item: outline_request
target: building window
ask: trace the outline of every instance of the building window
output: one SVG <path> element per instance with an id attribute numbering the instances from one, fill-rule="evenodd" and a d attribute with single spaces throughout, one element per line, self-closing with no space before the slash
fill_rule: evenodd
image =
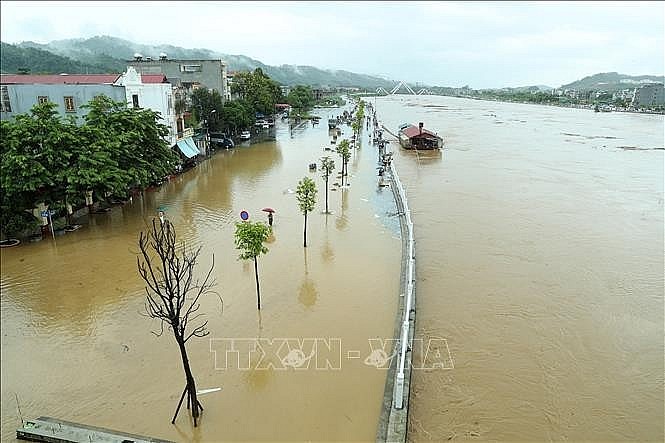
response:
<path id="1" fill-rule="evenodd" d="M 202 68 L 201 69 L 201 65 L 180 65 L 180 68 L 181 72 L 193 73 L 194 72 L 201 72 Z"/>
<path id="2" fill-rule="evenodd" d="M 40 104 L 47 103 L 49 101 L 48 96 L 38 96 L 37 100 L 39 105 Z"/>
<path id="3" fill-rule="evenodd" d="M 74 100 L 74 96 L 66 96 L 64 97 L 65 111 L 68 112 L 75 112 Z"/>
<path id="4" fill-rule="evenodd" d="M 0 111 L 3 112 L 12 112 L 10 103 L 9 99 L 8 90 L 6 85 L 4 85 L 0 87 Z"/>
<path id="5" fill-rule="evenodd" d="M 132 99 L 133 107 L 135 108 L 139 108 L 139 96 L 138 94 L 134 94 L 132 95 Z"/>

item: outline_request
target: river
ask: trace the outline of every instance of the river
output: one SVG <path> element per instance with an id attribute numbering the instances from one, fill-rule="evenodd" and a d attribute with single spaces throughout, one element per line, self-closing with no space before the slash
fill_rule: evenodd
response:
<path id="1" fill-rule="evenodd" d="M 481 101 L 447 97 L 395 96 L 376 100 L 379 117 L 389 128 L 420 121 L 446 139 L 442 155 L 396 150 L 396 165 L 405 186 L 415 228 L 417 259 L 417 303 L 416 338 L 445 340 L 452 363 L 444 369 L 414 369 L 408 438 L 412 441 L 476 438 L 507 441 L 584 440 L 663 441 L 664 370 L 663 363 L 663 159 L 664 116 L 620 113 L 596 113 L 586 110 Z"/>

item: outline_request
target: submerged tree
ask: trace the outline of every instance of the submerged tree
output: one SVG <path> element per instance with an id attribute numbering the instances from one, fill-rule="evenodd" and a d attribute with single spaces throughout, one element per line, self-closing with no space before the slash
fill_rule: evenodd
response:
<path id="1" fill-rule="evenodd" d="M 328 206 L 328 186 L 329 178 L 331 174 L 335 167 L 334 161 L 328 156 L 326 156 L 321 159 L 321 163 L 322 175 L 325 182 L 326 187 L 325 191 L 325 213 L 327 214 L 329 213 Z"/>
<path id="2" fill-rule="evenodd" d="M 268 252 L 268 248 L 264 246 L 264 243 L 270 235 L 271 229 L 262 222 L 240 222 L 236 224 L 235 240 L 236 249 L 243 251 L 238 259 L 244 260 L 253 259 L 255 272 L 257 296 L 257 309 L 261 310 L 260 295 L 260 290 L 257 257 Z"/>
<path id="3" fill-rule="evenodd" d="M 298 184 L 296 192 L 296 197 L 301 211 L 304 215 L 304 247 L 307 246 L 306 240 L 307 222 L 307 214 L 313 210 L 315 205 L 317 189 L 313 180 L 308 177 L 304 177 Z"/>
<path id="4" fill-rule="evenodd" d="M 203 314 L 197 312 L 200 307 L 199 298 L 210 293 L 214 283 L 211 279 L 211 274 L 214 267 L 214 259 L 204 279 L 200 280 L 194 277 L 194 271 L 202 247 L 190 251 L 186 249 L 184 242 L 178 244 L 174 227 L 168 220 L 160 222 L 153 219 L 152 227 L 147 233 L 141 232 L 139 240 L 140 255 L 137 260 L 139 274 L 146 284 L 146 310 L 149 317 L 160 320 L 161 325 L 160 333 L 154 333 L 160 337 L 164 330 L 164 324 L 172 331 L 179 348 L 186 378 L 186 384 L 172 420 L 173 425 L 186 394 L 187 396 L 187 406 L 191 411 L 195 426 L 203 408 L 197 397 L 195 382 L 187 355 L 186 342 L 193 337 L 203 337 L 209 334 L 207 327 L 207 321 L 193 325 Z"/>
<path id="5" fill-rule="evenodd" d="M 348 174 L 348 162 L 351 157 L 351 152 L 348 139 L 344 139 L 337 145 L 336 152 L 340 155 L 342 162 L 342 172 L 341 170 L 342 178 L 341 183 L 344 187 L 344 179 Z"/>

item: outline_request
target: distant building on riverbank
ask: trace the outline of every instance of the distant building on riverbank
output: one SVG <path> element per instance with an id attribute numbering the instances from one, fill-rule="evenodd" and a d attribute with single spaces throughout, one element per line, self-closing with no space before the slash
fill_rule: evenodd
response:
<path id="1" fill-rule="evenodd" d="M 661 106 L 665 105 L 665 85 L 661 83 L 656 83 L 652 84 L 647 84 L 635 89 L 632 105 L 634 107 L 644 107 Z"/>

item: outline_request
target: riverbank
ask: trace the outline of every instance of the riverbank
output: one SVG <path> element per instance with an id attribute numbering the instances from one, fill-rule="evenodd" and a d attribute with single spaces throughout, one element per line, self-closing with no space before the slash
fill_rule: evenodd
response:
<path id="1" fill-rule="evenodd" d="M 448 97 L 462 98 L 483 101 L 507 103 L 529 104 L 563 108 L 586 109 L 594 112 L 595 104 L 565 104 L 543 103 L 527 101 L 503 100 L 492 98 L 488 98 L 472 96 L 443 96 Z M 642 110 L 623 108 L 612 108 L 609 112 L 633 113 L 640 114 L 651 114 L 664 115 L 665 111 Z M 608 112 L 607 110 L 602 112 Z"/>

